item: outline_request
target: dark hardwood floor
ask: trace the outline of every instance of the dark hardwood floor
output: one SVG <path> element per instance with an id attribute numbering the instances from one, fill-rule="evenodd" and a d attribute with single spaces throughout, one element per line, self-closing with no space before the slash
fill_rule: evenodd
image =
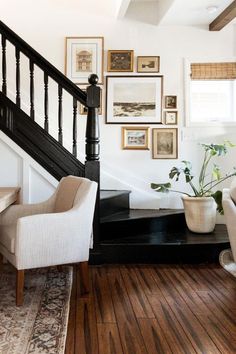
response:
<path id="1" fill-rule="evenodd" d="M 71 302 L 71 308 L 65 354 L 190 354 L 194 353 L 209 354 L 215 354 L 222 353 L 227 354 L 236 353 L 236 278 L 234 278 L 217 265 L 136 265 L 120 266 L 106 265 L 106 266 L 90 266 L 91 282 L 91 294 L 86 298 L 79 297 L 79 282 L 75 274 Z"/>

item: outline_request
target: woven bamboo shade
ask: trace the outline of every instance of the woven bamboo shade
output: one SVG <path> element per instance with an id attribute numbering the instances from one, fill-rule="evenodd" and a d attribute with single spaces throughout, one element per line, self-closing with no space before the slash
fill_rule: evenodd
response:
<path id="1" fill-rule="evenodd" d="M 191 79 L 194 80 L 231 80 L 236 79 L 236 62 L 224 62 L 220 63 L 192 63 L 191 66 Z"/>

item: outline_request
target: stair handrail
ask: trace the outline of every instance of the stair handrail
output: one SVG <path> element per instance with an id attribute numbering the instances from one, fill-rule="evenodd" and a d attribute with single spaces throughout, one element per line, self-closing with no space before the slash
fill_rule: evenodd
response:
<path id="1" fill-rule="evenodd" d="M 87 107 L 87 93 L 82 90 L 53 65 L 41 55 L 32 47 L 28 44 L 19 36 L 0 20 L 0 33 L 20 51 L 24 54 L 30 59 L 39 67 L 50 77 L 54 80 L 60 85 L 76 99 L 82 104 Z"/>

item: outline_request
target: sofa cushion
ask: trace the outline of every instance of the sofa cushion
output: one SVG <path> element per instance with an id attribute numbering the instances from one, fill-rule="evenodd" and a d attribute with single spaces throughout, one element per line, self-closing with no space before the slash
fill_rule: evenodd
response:
<path id="1" fill-rule="evenodd" d="M 15 252 L 15 248 L 16 230 L 16 225 L 14 224 L 12 225 L 1 225 L 0 228 L 0 244 L 4 246 L 10 253 L 14 254 Z"/>

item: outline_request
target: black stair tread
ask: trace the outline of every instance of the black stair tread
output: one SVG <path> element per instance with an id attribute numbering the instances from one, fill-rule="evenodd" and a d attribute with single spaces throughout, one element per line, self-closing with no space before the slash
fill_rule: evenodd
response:
<path id="1" fill-rule="evenodd" d="M 183 231 L 173 232 L 166 232 L 164 231 L 132 236 L 107 240 L 101 242 L 102 245 L 163 245 L 189 245 L 212 244 L 225 243 L 229 242 L 226 226 L 222 224 L 218 224 L 213 232 L 208 234 L 200 234 L 194 233 L 185 228 Z"/>
<path id="2" fill-rule="evenodd" d="M 101 222 L 103 223 L 119 221 L 132 220 L 144 218 L 156 218 L 169 215 L 176 214 L 181 214 L 183 213 L 183 209 L 129 209 L 110 215 L 101 218 Z"/>
<path id="3" fill-rule="evenodd" d="M 121 196 L 119 195 L 129 194 L 132 192 L 128 190 L 101 190 L 100 193 L 100 200 L 110 199 L 116 197 Z"/>

